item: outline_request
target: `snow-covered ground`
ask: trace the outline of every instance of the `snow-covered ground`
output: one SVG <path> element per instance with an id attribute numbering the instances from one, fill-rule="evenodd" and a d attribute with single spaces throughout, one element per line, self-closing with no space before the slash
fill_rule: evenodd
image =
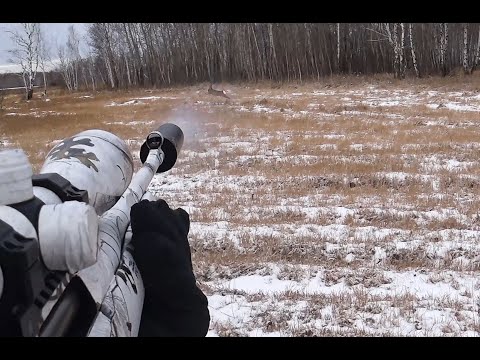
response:
<path id="1" fill-rule="evenodd" d="M 106 120 L 106 125 L 124 129 L 153 126 L 157 120 L 177 123 L 185 131 L 185 142 L 175 167 L 167 173 L 156 175 L 149 190 L 163 198 L 173 207 L 182 207 L 190 213 L 192 257 L 199 285 L 208 296 L 211 317 L 210 336 L 478 336 L 480 332 L 480 96 L 474 91 L 447 91 L 424 87 L 419 90 L 368 85 L 332 88 L 309 87 L 269 89 L 233 87 L 226 89 L 232 100 L 215 98 L 195 89 L 104 101 L 103 108 L 122 106 L 120 111 L 136 113 L 134 120 Z M 139 121 L 139 111 L 145 106 L 154 111 L 156 105 L 172 109 L 165 118 L 148 116 Z M 126 140 L 136 158 L 142 140 L 137 134 Z M 43 111 L 42 116 L 57 115 Z"/>
<path id="2" fill-rule="evenodd" d="M 150 189 L 174 205 L 183 207 L 191 213 L 191 236 L 195 266 L 199 282 L 208 295 L 212 320 L 209 336 L 305 336 L 322 335 L 345 336 L 478 336 L 480 329 L 480 239 L 478 210 L 480 187 L 478 149 L 480 133 L 477 129 L 480 118 L 480 101 L 476 93 L 387 91 L 371 88 L 367 90 L 295 93 L 259 97 L 267 101 L 244 105 L 241 100 L 223 105 L 220 113 L 231 112 L 228 120 L 191 121 L 197 131 L 186 143 L 177 165 L 170 173 L 157 176 Z M 194 103 L 198 110 L 211 113 L 213 107 L 206 100 Z M 295 110 L 296 98 L 310 104 L 301 110 Z M 290 102 L 291 110 L 275 103 L 277 98 Z M 465 139 L 455 137 L 463 131 L 473 132 Z M 444 106 L 432 106 L 432 98 L 439 99 Z M 475 112 L 478 117 L 462 117 L 463 112 Z M 452 122 L 463 124 L 450 131 Z M 350 107 L 360 108 L 358 112 L 343 110 Z M 338 124 L 331 124 L 331 116 L 337 119 Z M 304 122 L 293 123 L 299 115 Z M 269 120 L 278 126 L 268 126 Z M 267 115 L 257 120 L 258 114 Z"/>

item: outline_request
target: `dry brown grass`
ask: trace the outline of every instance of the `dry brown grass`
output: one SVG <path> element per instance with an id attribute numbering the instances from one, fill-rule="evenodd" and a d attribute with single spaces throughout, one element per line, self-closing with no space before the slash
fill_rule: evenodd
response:
<path id="1" fill-rule="evenodd" d="M 35 170 L 39 170 L 52 141 L 62 139 L 88 129 L 100 129 L 112 132 L 124 139 L 141 139 L 151 129 L 151 125 L 142 126 L 142 122 L 156 121 L 161 123 L 171 109 L 172 103 L 167 103 L 153 106 L 147 103 L 132 107 L 124 106 L 104 106 L 113 100 L 118 104 L 134 97 L 143 97 L 152 95 L 139 90 L 135 92 L 96 93 L 93 95 L 89 93 L 69 94 L 58 90 L 50 92 L 48 103 L 39 97 L 27 102 L 23 100 L 21 95 L 10 95 L 6 101 L 5 107 L 15 107 L 14 112 L 23 115 L 13 116 L 3 113 L 0 123 L 0 134 L 9 139 L 13 140 L 16 145 L 24 149 L 29 156 Z M 140 122 L 134 126 L 127 126 L 119 124 L 109 124 L 134 121 Z M 82 96 L 93 96 L 93 98 L 82 98 Z"/>

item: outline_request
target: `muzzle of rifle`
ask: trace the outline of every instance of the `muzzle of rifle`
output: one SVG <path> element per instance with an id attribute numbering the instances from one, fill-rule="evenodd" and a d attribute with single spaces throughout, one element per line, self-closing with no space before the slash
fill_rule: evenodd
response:
<path id="1" fill-rule="evenodd" d="M 171 123 L 165 123 L 160 126 L 149 134 L 146 140 L 142 145 L 140 151 L 140 159 L 143 164 L 145 162 L 150 150 L 160 147 L 164 154 L 164 159 L 162 163 L 158 168 L 157 173 L 165 172 L 171 169 L 175 165 L 176 161 L 184 142 L 184 134 L 180 127 Z"/>

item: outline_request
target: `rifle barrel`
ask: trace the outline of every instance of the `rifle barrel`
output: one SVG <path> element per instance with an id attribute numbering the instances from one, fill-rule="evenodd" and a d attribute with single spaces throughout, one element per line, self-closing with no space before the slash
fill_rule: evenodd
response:
<path id="1" fill-rule="evenodd" d="M 82 279 L 97 304 L 101 304 L 105 295 L 108 291 L 111 280 L 113 279 L 120 263 L 123 250 L 123 240 L 128 226 L 130 222 L 130 210 L 133 205 L 141 200 L 158 168 L 163 161 L 164 157 L 163 151 L 159 149 L 151 149 L 144 164 L 134 176 L 128 188 L 114 206 L 102 215 L 99 221 L 99 238 L 101 243 L 97 261 L 95 264 L 78 272 L 78 276 Z"/>

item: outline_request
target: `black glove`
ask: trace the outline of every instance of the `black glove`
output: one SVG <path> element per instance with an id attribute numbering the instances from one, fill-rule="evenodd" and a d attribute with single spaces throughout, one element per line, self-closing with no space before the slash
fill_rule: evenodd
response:
<path id="1" fill-rule="evenodd" d="M 188 213 L 180 208 L 173 211 L 164 200 L 150 201 L 144 200 L 132 206 L 131 210 L 132 244 L 134 248 L 133 255 L 143 280 L 145 289 L 145 298 L 139 336 L 205 336 L 208 330 L 210 320 L 207 298 L 197 286 L 192 267 L 190 247 L 188 241 L 190 222 Z"/>

